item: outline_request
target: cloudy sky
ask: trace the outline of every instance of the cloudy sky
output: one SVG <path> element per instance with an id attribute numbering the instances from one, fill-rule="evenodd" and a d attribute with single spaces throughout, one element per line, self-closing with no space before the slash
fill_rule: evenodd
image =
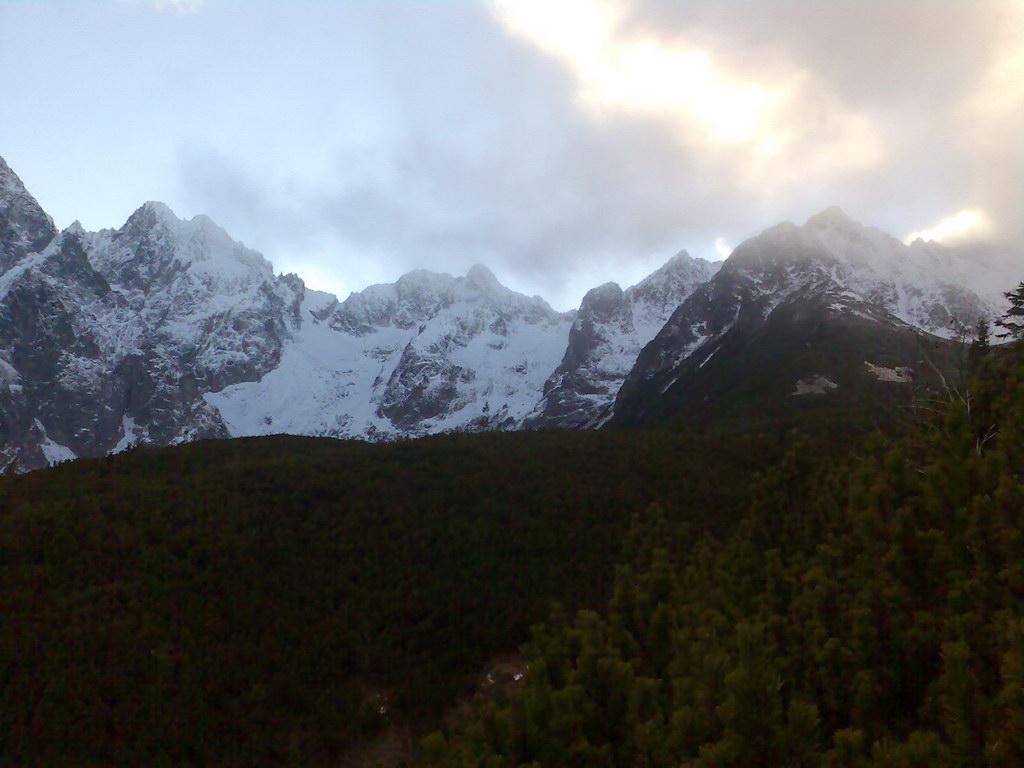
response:
<path id="1" fill-rule="evenodd" d="M 829 204 L 896 235 L 1021 240 L 1024 205 L 1024 1 L 1015 0 L 359 0 L 347 2 L 229 2 L 221 0 L 118 0 L 71 2 L 0 0 L 0 152 L 61 227 L 77 218 L 89 229 L 119 226 L 144 200 L 163 200 L 184 218 L 205 212 L 236 237 L 315 286 L 343 294 L 420 267 L 462 274 L 475 262 L 487 263 L 504 283 L 568 310 L 592 286 L 611 279 L 629 285 L 682 249 L 713 260 L 765 227 L 785 219 L 801 222 Z"/>

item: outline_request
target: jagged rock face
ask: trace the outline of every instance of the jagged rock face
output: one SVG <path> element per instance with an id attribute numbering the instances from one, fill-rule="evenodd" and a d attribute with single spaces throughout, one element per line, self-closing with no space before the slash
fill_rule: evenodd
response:
<path id="1" fill-rule="evenodd" d="M 479 430 L 517 427 L 539 398 L 543 384 L 562 355 L 573 314 L 555 312 L 544 300 L 524 296 L 504 288 L 485 267 L 475 266 L 463 278 L 417 270 L 402 277 L 394 284 L 372 286 L 339 303 L 330 295 L 309 291 L 302 310 L 303 326 L 294 343 L 287 347 L 279 367 L 259 382 L 237 385 L 206 397 L 224 416 L 233 435 L 296 432 L 378 440 L 452 430 Z"/>
<path id="2" fill-rule="evenodd" d="M 19 178 L 9 167 L 4 160 L 0 157 L 0 274 L 7 270 L 25 255 L 42 250 L 56 235 L 56 230 L 51 219 L 41 208 L 32 196 L 28 194 Z"/>
<path id="3" fill-rule="evenodd" d="M 308 290 L 296 276 L 276 277 L 266 259 L 234 242 L 205 216 L 182 222 L 161 203 L 146 203 L 120 229 L 86 233 L 77 222 L 59 235 L 13 173 L 4 173 L 5 266 L 0 281 L 0 467 L 33 468 L 67 458 L 100 455 L 141 443 L 165 444 L 204 437 L 221 437 L 282 431 L 382 439 L 449 430 L 475 430 L 516 427 L 536 404 L 544 382 L 562 356 L 573 313 L 556 313 L 542 299 L 523 296 L 504 288 L 485 267 L 475 267 L 461 279 L 422 271 L 407 274 L 392 285 L 373 286 L 340 303 L 332 296 Z"/>
<path id="4" fill-rule="evenodd" d="M 780 398 L 800 388 L 799 381 L 828 380 L 846 385 L 822 388 L 828 398 L 851 389 L 855 380 L 876 382 L 869 366 L 906 367 L 926 377 L 929 364 L 921 330 L 933 337 L 949 337 L 956 332 L 952 321 L 972 328 L 980 318 L 990 319 L 1002 311 L 991 295 L 973 290 L 963 278 L 963 261 L 971 257 L 932 243 L 907 246 L 877 230 L 857 224 L 836 209 L 829 209 L 800 227 L 786 222 L 740 245 L 714 277 L 682 303 L 642 353 L 601 422 L 620 426 L 651 425 L 675 418 L 701 419 L 700 409 L 717 412 L 728 391 L 752 403 L 771 388 Z M 757 393 L 747 385 L 758 379 L 765 383 Z M 856 373 L 848 367 L 855 358 Z M 945 345 L 929 342 L 934 350 Z M 802 355 L 800 348 L 815 350 Z"/>
<path id="5" fill-rule="evenodd" d="M 90 237 L 92 261 L 140 317 L 146 332 L 145 345 L 158 348 L 167 356 L 179 361 L 202 391 L 216 391 L 240 381 L 255 381 L 278 364 L 283 345 L 299 322 L 298 309 L 304 292 L 300 280 L 275 277 L 271 264 L 259 254 L 237 243 L 205 216 L 181 222 L 162 204 L 149 202 L 134 213 L 120 230 L 105 230 Z"/>
<path id="6" fill-rule="evenodd" d="M 532 427 L 579 427 L 588 425 L 611 404 L 644 345 L 652 339 L 679 304 L 714 275 L 720 265 L 691 257 L 684 252 L 636 285 L 624 291 L 614 283 L 607 283 L 587 293 L 569 333 L 568 347 L 560 364 L 545 384 L 543 400 L 525 424 Z"/>
<path id="7" fill-rule="evenodd" d="M 47 236 L 48 218 L 11 173 L 4 199 L 17 202 L 18 215 L 6 215 L 12 206 L 4 208 L 5 243 L 16 243 L 15 260 L 0 277 L 0 467 L 33 468 L 64 459 L 100 455 L 138 443 L 164 444 L 206 437 L 228 437 L 221 415 L 201 398 L 205 391 L 260 377 L 275 366 L 297 316 L 304 287 L 293 278 L 277 278 L 263 258 L 233 241 L 203 217 L 184 223 L 158 203 L 141 207 L 121 229 L 87 234 L 77 223 L 58 235 Z M 30 250 L 45 239 L 45 248 Z"/>
<path id="8" fill-rule="evenodd" d="M 49 459 L 102 454 L 116 442 L 106 438 L 120 427 L 116 381 L 108 374 L 101 335 L 103 329 L 128 320 L 110 287 L 89 265 L 80 237 L 75 233 L 63 233 L 41 253 L 28 255 L 0 278 L 0 355 L 5 356 L 6 383 L 0 386 L 0 400 L 4 400 L 3 464 L 15 461 L 20 465 L 35 466 Z"/>

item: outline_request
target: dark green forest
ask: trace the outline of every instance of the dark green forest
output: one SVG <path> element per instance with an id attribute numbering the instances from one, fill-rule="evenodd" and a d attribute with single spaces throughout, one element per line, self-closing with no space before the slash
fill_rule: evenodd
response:
<path id="1" fill-rule="evenodd" d="M 435 766 L 1024 766 L 1024 482 L 1024 352 L 1019 344 L 972 356 L 973 377 L 939 395 L 845 428 L 725 435 L 627 431 L 453 435 L 382 445 L 287 436 L 140 449 L 0 480 L 0 766 L 331 766 L 394 722 L 410 723 L 424 737 L 421 760 Z M 442 714 L 471 695 L 487 662 L 521 648 L 530 667 L 524 677 L 442 727 Z"/>
<path id="2" fill-rule="evenodd" d="M 348 749 L 398 719 L 437 727 L 438 713 L 469 691 L 488 659 L 517 649 L 555 601 L 576 608 L 599 604 L 608 595 L 631 514 L 658 499 L 700 530 L 724 532 L 751 476 L 771 463 L 774 440 L 755 438 L 746 441 L 625 433 L 514 433 L 446 436 L 384 445 L 284 436 L 139 449 L 103 459 L 82 460 L 0 481 L 0 766 L 239 766 L 330 765 Z"/>
<path id="3" fill-rule="evenodd" d="M 743 518 L 724 537 L 680 523 L 656 505 L 634 519 L 611 596 L 598 611 L 557 612 L 534 630 L 526 651 L 529 667 L 522 685 L 481 709 L 470 721 L 424 740 L 431 766 L 641 766 L 903 768 L 1024 766 L 1024 406 L 1024 353 L 1020 345 L 975 365 L 982 369 L 970 382 L 917 405 L 915 427 L 895 436 L 875 433 L 840 461 L 817 450 L 821 440 L 795 440 L 781 461 L 758 478 Z"/>

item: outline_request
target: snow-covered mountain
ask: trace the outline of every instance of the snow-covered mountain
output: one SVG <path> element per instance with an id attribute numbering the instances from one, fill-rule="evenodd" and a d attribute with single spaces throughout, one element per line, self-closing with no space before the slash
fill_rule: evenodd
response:
<path id="1" fill-rule="evenodd" d="M 620 387 L 634 364 L 641 349 L 656 335 L 675 308 L 695 290 L 714 275 L 721 264 L 693 258 L 683 251 L 639 283 L 623 291 L 615 282 L 607 283 L 591 290 L 585 296 L 569 334 L 568 344 L 561 362 L 545 384 L 543 399 L 526 422 L 526 426 L 569 427 L 585 426 L 612 403 Z"/>
<path id="2" fill-rule="evenodd" d="M 0 467 L 31 468 L 67 458 L 101 455 L 137 444 L 165 444 L 194 439 L 280 432 L 385 439 L 444 431 L 516 428 L 539 401 L 544 383 L 563 356 L 574 313 L 557 313 L 539 297 L 529 298 L 503 287 L 485 267 L 475 266 L 464 278 L 416 270 L 391 285 L 372 286 L 339 303 L 335 297 L 307 289 L 296 275 L 277 276 L 265 258 L 236 242 L 204 215 L 182 222 L 162 203 L 143 204 L 120 229 L 89 233 L 76 223 L 60 234 L 12 170 L 0 165 L 0 225 L 4 247 L 0 280 Z"/>
<path id="3" fill-rule="evenodd" d="M 464 278 L 422 271 L 410 272 L 393 284 L 372 286 L 339 303 L 330 295 L 308 290 L 301 310 L 302 324 L 277 368 L 257 382 L 237 384 L 207 395 L 206 400 L 220 411 L 232 435 L 253 435 L 280 432 L 383 439 L 455 430 L 471 431 L 517 427 L 538 401 L 544 382 L 561 357 L 573 313 L 557 313 L 540 297 L 529 298 L 503 287 L 486 267 L 475 265 Z"/>
<path id="4" fill-rule="evenodd" d="M 699 403 L 715 406 L 712 389 L 721 394 L 735 389 L 754 403 L 750 382 L 767 379 L 767 369 L 777 366 L 779 396 L 813 390 L 818 394 L 838 395 L 841 379 L 852 385 L 852 364 L 858 378 L 885 379 L 879 370 L 904 370 L 904 375 L 885 380 L 906 383 L 929 366 L 921 332 L 933 339 L 951 338 L 962 327 L 973 328 L 980 319 L 990 320 L 1003 310 L 1002 296 L 992 287 L 996 283 L 983 267 L 998 259 L 996 255 L 917 241 L 909 246 L 876 229 L 856 223 L 835 207 L 810 218 L 802 228 L 786 221 L 737 246 L 715 276 L 681 303 L 653 340 L 643 349 L 612 405 L 598 423 L 641 424 L 680 410 L 665 403 L 686 401 L 687 413 Z M 818 387 L 800 387 L 800 382 L 819 381 Z M 771 350 L 765 361 L 758 357 Z"/>
<path id="5" fill-rule="evenodd" d="M 967 323 L 998 312 L 1002 284 L 983 273 L 1005 255 L 996 250 L 953 250 L 931 243 L 904 244 L 830 209 L 801 227 L 783 223 L 742 244 L 722 266 L 681 254 L 625 292 L 612 282 L 589 291 L 578 312 L 557 313 L 543 299 L 509 291 L 482 265 L 462 277 L 415 270 L 392 284 L 371 286 L 342 300 L 307 288 L 296 275 L 276 276 L 270 263 L 201 215 L 183 222 L 161 203 L 145 203 L 118 229 L 89 233 L 76 223 L 61 232 L 0 158 L 0 468 L 32 469 L 65 458 L 97 456 L 138 444 L 166 444 L 196 439 L 286 432 L 379 440 L 441 432 L 636 423 L 669 389 L 684 393 L 699 369 L 704 377 L 729 360 L 733 376 L 752 377 L 751 360 L 795 343 L 818 348 L 827 328 L 858 325 L 858 339 L 882 339 L 876 328 L 897 329 L 911 340 L 922 332 L 949 336 L 951 318 Z M 901 351 L 865 361 L 890 371 L 904 365 L 912 341 L 902 341 Z M 778 375 L 835 380 L 796 364 Z M 729 377 L 710 377 L 701 398 Z"/>
<path id="6" fill-rule="evenodd" d="M 204 392 L 260 377 L 278 365 L 282 346 L 295 329 L 304 286 L 295 277 L 277 277 L 263 257 L 236 243 L 204 216 L 183 223 L 159 203 L 146 203 L 119 229 L 87 234 L 77 222 L 61 233 L 49 232 L 49 241 L 40 247 L 48 222 L 11 170 L 0 166 L 0 181 L 6 193 L 0 204 L 8 264 L 0 275 L 0 466 L 34 467 L 65 458 L 101 455 L 139 442 L 161 444 L 229 435 L 218 412 L 203 399 Z"/>

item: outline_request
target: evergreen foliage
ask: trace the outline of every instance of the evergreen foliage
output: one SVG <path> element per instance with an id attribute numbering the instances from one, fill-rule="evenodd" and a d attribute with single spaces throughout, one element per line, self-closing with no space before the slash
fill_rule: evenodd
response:
<path id="1" fill-rule="evenodd" d="M 136 450 L 108 458 L 78 461 L 23 476 L 0 478 L 0 766 L 232 766 L 333 765 L 348 749 L 397 721 L 437 725 L 440 712 L 469 691 L 487 660 L 515 651 L 555 599 L 574 609 L 604 599 L 632 512 L 659 498 L 701 531 L 727 527 L 749 471 L 772 460 L 772 448 L 757 440 L 724 444 L 676 435 L 570 433 L 462 434 L 384 445 L 284 436 Z"/>
<path id="2" fill-rule="evenodd" d="M 0 766 L 327 766 L 395 721 L 435 729 L 443 712 L 469 693 L 482 666 L 524 642 L 529 668 L 525 678 L 422 742 L 429 766 L 807 766 L 975 766 L 1007 768 L 1024 764 L 1024 347 L 979 349 L 970 364 L 975 376 L 896 433 L 854 440 L 856 429 L 801 437 L 587 432 L 456 435 L 385 445 L 284 437 L 201 443 L 70 463 L 24 476 L 0 478 Z"/>
<path id="3" fill-rule="evenodd" d="M 1005 333 L 998 334 L 1001 338 L 1009 337 L 1013 339 L 1019 339 L 1024 337 L 1024 281 L 1015 290 L 1004 294 L 1011 306 L 996 323 L 1000 327 L 1005 329 Z"/>
<path id="4" fill-rule="evenodd" d="M 617 571 L 613 594 L 603 614 L 583 610 L 570 620 L 560 613 L 535 630 L 525 652 L 530 665 L 522 685 L 460 726 L 433 735 L 425 745 L 431 766 L 532 766 L 759 767 L 790 766 L 992 768 L 1024 765 L 1024 481 L 1024 346 L 987 355 L 969 389 L 937 409 L 923 409 L 918 427 L 894 440 L 876 435 L 845 461 L 823 456 L 815 443 L 795 444 L 755 487 L 748 512 L 736 529 L 721 536 L 670 523 L 657 505 L 633 521 L 626 560 Z"/>

